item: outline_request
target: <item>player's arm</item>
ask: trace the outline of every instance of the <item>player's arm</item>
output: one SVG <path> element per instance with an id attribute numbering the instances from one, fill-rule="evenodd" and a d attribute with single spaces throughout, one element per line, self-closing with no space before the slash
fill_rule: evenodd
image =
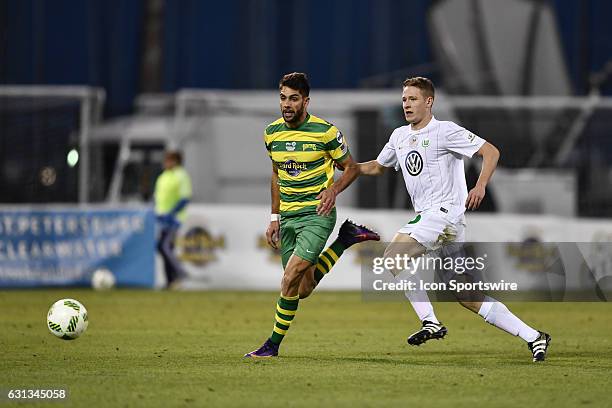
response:
<path id="1" fill-rule="evenodd" d="M 321 200 L 321 202 L 317 208 L 317 212 L 321 215 L 327 215 L 333 208 L 335 204 L 335 200 L 336 196 L 346 189 L 359 175 L 359 168 L 358 163 L 355 162 L 350 153 L 343 158 L 335 162 L 335 166 L 343 171 L 341 177 L 337 180 L 334 183 L 330 188 L 321 192 L 316 198 Z"/>
<path id="2" fill-rule="evenodd" d="M 350 153 L 349 153 L 340 160 L 336 161 L 336 167 L 343 170 L 341 177 L 337 180 L 334 183 L 330 188 L 322 191 L 316 198 L 321 201 L 317 207 L 317 213 L 320 215 L 328 215 L 334 207 L 337 195 L 346 189 L 360 174 L 358 163 L 355 162 Z"/>
<path id="3" fill-rule="evenodd" d="M 386 167 L 381 164 L 376 160 L 372 160 L 370 161 L 357 164 L 359 168 L 359 174 L 362 175 L 374 176 L 378 176 L 382 175 L 385 171 Z"/>
<path id="4" fill-rule="evenodd" d="M 336 160 L 336 167 L 345 171 L 341 177 L 331 188 L 320 193 L 318 197 L 322 201 L 317 208 L 318 214 L 323 215 L 328 214 L 332 209 L 335 203 L 335 197 L 348 186 L 360 175 L 367 175 L 376 176 L 384 173 L 386 167 L 381 162 L 393 167 L 397 166 L 397 159 L 391 139 L 383 149 L 376 160 L 362 163 L 356 163 L 348 153 L 342 160 Z"/>
<path id="5" fill-rule="evenodd" d="M 479 207 L 485 195 L 485 189 L 495 170 L 500 156 L 500 152 L 495 146 L 488 142 L 485 142 L 475 154 L 483 158 L 482 168 L 478 179 L 475 186 L 469 191 L 466 203 L 466 208 L 473 211 Z"/>
<path id="6" fill-rule="evenodd" d="M 336 167 L 345 171 L 342 175 L 329 189 L 325 190 L 318 195 L 317 199 L 322 199 L 317 209 L 318 214 L 325 215 L 329 213 L 335 204 L 335 199 L 337 195 L 348 187 L 357 177 L 361 175 L 378 176 L 383 174 L 386 168 L 375 160 L 362 163 L 356 163 L 349 153 L 346 158 L 336 163 Z"/>
<path id="7" fill-rule="evenodd" d="M 387 168 L 393 168 L 398 171 L 400 167 L 397 160 L 397 156 L 395 150 L 394 131 L 385 145 L 375 160 L 371 160 L 363 163 L 358 163 L 360 175 L 379 176 L 383 174 Z"/>
<path id="8" fill-rule="evenodd" d="M 278 245 L 280 224 L 279 220 L 280 204 L 280 188 L 278 182 L 278 170 L 274 161 L 272 164 L 271 187 L 271 220 L 268 228 L 266 232 L 267 243 L 273 247 L 273 248 L 278 249 Z"/>

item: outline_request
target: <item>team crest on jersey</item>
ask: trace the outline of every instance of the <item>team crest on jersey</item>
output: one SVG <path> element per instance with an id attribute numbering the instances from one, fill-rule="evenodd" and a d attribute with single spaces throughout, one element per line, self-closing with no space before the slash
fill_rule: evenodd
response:
<path id="1" fill-rule="evenodd" d="M 430 142 L 430 140 L 428 139 L 424 139 L 422 142 L 422 146 L 423 148 L 427 148 L 429 146 Z"/>
<path id="2" fill-rule="evenodd" d="M 405 160 L 405 165 L 408 172 L 411 176 L 416 176 L 420 174 L 423 168 L 423 160 L 421 156 L 418 151 L 414 150 L 409 152 Z"/>
<path id="3" fill-rule="evenodd" d="M 295 141 L 293 142 L 286 142 L 286 151 L 294 151 L 296 149 L 296 145 L 297 145 Z"/>
<path id="4" fill-rule="evenodd" d="M 294 177 L 298 176 L 301 172 L 307 169 L 307 167 L 305 163 L 300 163 L 293 160 L 288 160 L 282 164 L 282 170 L 285 170 L 289 175 Z"/>

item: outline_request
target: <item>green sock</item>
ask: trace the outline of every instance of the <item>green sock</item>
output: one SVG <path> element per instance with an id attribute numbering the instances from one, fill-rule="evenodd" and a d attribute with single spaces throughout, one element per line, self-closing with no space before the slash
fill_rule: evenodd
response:
<path id="1" fill-rule="evenodd" d="M 324 251 L 320 255 L 317 262 L 314 274 L 315 280 L 318 284 L 323 277 L 330 271 L 339 258 L 343 253 L 346 249 L 339 239 L 337 239 Z"/>
<path id="2" fill-rule="evenodd" d="M 281 294 L 276 307 L 275 321 L 276 320 L 270 340 L 272 343 L 279 344 L 281 343 L 288 330 L 297 310 L 299 301 L 299 295 L 293 296 L 285 296 Z"/>

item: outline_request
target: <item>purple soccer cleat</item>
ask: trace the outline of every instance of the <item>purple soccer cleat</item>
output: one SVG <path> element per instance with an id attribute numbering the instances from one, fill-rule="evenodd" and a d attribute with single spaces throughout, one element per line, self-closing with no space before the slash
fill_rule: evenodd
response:
<path id="1" fill-rule="evenodd" d="M 358 243 L 371 240 L 377 241 L 381 240 L 379 234 L 362 225 L 357 225 L 351 220 L 347 218 L 341 226 L 339 232 L 338 238 L 346 248 Z"/>
<path id="2" fill-rule="evenodd" d="M 256 350 L 251 352 L 244 355 L 245 358 L 265 358 L 274 357 L 278 356 L 279 345 L 271 342 L 268 338 L 265 343 L 261 347 Z"/>

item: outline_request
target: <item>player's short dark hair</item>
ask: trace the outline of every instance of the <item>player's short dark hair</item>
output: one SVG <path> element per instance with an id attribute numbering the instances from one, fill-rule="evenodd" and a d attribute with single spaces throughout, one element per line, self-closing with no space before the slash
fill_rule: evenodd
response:
<path id="1" fill-rule="evenodd" d="M 182 156 L 181 152 L 174 150 L 169 150 L 171 151 L 166 151 L 165 155 L 165 159 L 173 160 L 174 161 L 178 164 L 182 164 Z"/>
<path id="2" fill-rule="evenodd" d="M 305 73 L 294 72 L 284 75 L 279 82 L 279 90 L 284 86 L 288 87 L 292 89 L 298 90 L 300 94 L 304 97 L 309 97 L 310 87 L 308 78 Z"/>
<path id="3" fill-rule="evenodd" d="M 412 77 L 404 80 L 403 87 L 412 86 L 417 88 L 421 90 L 422 94 L 426 97 L 435 97 L 435 91 L 433 83 L 430 79 L 423 77 Z"/>

